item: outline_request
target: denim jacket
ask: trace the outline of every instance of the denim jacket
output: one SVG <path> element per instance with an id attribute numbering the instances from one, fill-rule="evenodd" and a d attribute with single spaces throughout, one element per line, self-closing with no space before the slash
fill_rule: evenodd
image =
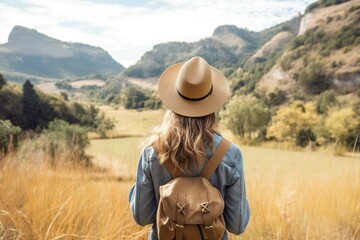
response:
<path id="1" fill-rule="evenodd" d="M 249 221 L 250 213 L 249 205 L 246 195 L 244 174 L 242 156 L 239 148 L 232 143 L 223 159 L 216 170 L 211 176 L 209 180 L 212 185 L 218 189 L 224 198 L 225 206 L 223 213 L 227 230 L 232 233 L 237 234 L 241 234 L 245 229 Z M 159 201 L 159 187 L 169 182 L 172 178 L 169 172 L 164 165 L 160 164 L 157 156 L 153 148 L 149 146 L 144 148 L 141 154 L 138 165 L 136 182 L 129 192 L 129 197 L 130 207 L 134 218 L 137 224 L 144 226 L 148 224 L 153 224 L 152 228 L 149 235 L 149 239 L 153 240 L 158 239 L 156 227 L 156 213 Z M 222 137 L 218 133 L 213 133 L 215 147 L 218 145 Z M 212 152 L 208 150 L 207 155 L 207 159 L 211 158 Z M 227 231 L 221 239 L 228 239 Z M 198 172 L 200 175 L 201 169 Z"/>

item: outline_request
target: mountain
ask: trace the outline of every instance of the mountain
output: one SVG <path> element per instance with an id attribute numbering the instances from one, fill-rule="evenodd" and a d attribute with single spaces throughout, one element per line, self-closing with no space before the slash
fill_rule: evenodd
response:
<path id="1" fill-rule="evenodd" d="M 231 25 L 224 25 L 216 28 L 212 36 L 193 43 L 179 42 L 172 42 L 155 45 L 151 51 L 146 52 L 136 64 L 131 66 L 123 72 L 126 77 L 145 78 L 158 77 L 164 71 L 166 67 L 172 64 L 186 60 L 194 56 L 200 56 L 206 59 L 212 65 L 225 71 L 228 69 L 235 69 L 242 64 L 253 54 L 267 42 L 277 34 L 285 31 L 292 35 L 296 34 L 298 30 L 300 22 L 300 17 L 296 17 L 288 21 L 268 29 L 258 32 L 254 32 Z"/>
<path id="2" fill-rule="evenodd" d="M 70 43 L 61 41 L 47 36 L 34 30 L 19 26 L 15 26 L 9 35 L 8 42 L 0 45 L 0 71 L 9 79 L 22 81 L 26 78 L 33 78 L 37 79 L 50 78 L 56 79 L 73 78 L 77 78 L 85 76 L 98 74 L 103 75 L 114 75 L 125 69 L 122 65 L 118 63 L 105 51 L 101 48 L 79 43 Z"/>
<path id="3" fill-rule="evenodd" d="M 261 79 L 258 87 L 269 92 L 280 89 L 291 95 L 297 95 L 302 91 L 309 94 L 317 94 L 330 89 L 336 90 L 339 94 L 345 94 L 357 91 L 360 87 L 360 1 L 346 1 L 340 4 L 330 5 L 324 5 L 315 4 L 316 8 L 310 8 L 302 18 L 298 35 L 287 44 L 273 66 Z M 329 1 L 320 1 L 320 3 Z"/>

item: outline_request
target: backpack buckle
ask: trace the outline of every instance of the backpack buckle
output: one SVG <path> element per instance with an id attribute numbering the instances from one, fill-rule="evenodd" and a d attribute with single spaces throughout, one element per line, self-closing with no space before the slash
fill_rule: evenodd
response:
<path id="1" fill-rule="evenodd" d="M 214 226 L 210 225 L 212 226 L 205 226 L 205 230 L 206 230 L 214 229 Z"/>
<path id="2" fill-rule="evenodd" d="M 182 225 L 176 224 L 176 228 L 179 228 L 184 229 L 184 226 Z"/>

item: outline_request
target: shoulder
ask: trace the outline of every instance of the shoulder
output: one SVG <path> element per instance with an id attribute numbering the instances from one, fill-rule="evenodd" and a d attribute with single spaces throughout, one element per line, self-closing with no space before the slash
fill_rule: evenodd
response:
<path id="1" fill-rule="evenodd" d="M 150 162 L 158 159 L 158 157 L 153 147 L 151 146 L 147 146 L 142 149 L 142 154 L 141 154 L 146 162 Z"/>
<path id="2" fill-rule="evenodd" d="M 222 163 L 223 163 L 231 167 L 234 167 L 239 164 L 242 164 L 242 154 L 240 149 L 236 144 L 232 143 L 231 144 L 224 157 Z M 218 144 L 219 144 L 222 138 L 222 137 L 219 133 L 215 133 L 213 134 L 214 138 L 214 142 L 216 148 Z"/>
<path id="3" fill-rule="evenodd" d="M 242 155 L 241 151 L 239 147 L 233 143 L 232 142 L 225 156 L 224 161 L 224 162 L 228 164 L 232 167 L 236 166 L 237 165 L 242 163 Z"/>

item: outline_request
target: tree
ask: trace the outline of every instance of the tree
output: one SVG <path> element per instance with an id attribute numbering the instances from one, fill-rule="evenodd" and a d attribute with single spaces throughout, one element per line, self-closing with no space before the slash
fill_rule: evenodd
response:
<path id="1" fill-rule="evenodd" d="M 319 117 L 316 111 L 316 108 L 314 104 L 310 102 L 306 103 L 298 100 L 293 102 L 290 106 L 286 107 L 280 108 L 273 117 L 270 125 L 267 130 L 267 138 L 274 138 L 280 141 L 287 140 L 291 141 L 295 139 L 301 129 L 311 129 L 319 122 Z"/>
<path id="2" fill-rule="evenodd" d="M 56 101 L 56 99 L 39 92 L 39 96 L 33 86 L 28 79 L 23 86 L 23 100 L 22 98 L 24 121 L 25 129 L 32 129 L 34 130 L 39 127 L 41 129 L 45 128 L 48 124 L 51 121 L 55 118 L 56 114 L 54 108 L 51 103 L 52 101 Z"/>
<path id="3" fill-rule="evenodd" d="M 234 134 L 244 138 L 246 133 L 250 139 L 251 138 L 251 134 L 263 128 L 267 125 L 270 120 L 270 114 L 268 110 L 258 99 L 251 95 L 243 96 L 245 95 L 238 95 L 234 96 L 226 106 L 226 109 L 220 112 L 220 116 L 222 121 L 227 128 L 231 130 Z"/>
<path id="4" fill-rule="evenodd" d="M 145 101 L 149 98 L 148 97 L 145 92 L 137 88 L 133 87 L 129 87 L 127 88 L 122 90 L 120 95 L 121 101 L 125 108 L 128 109 L 135 109 L 144 108 Z"/>
<path id="5" fill-rule="evenodd" d="M 346 139 L 357 127 L 359 123 L 357 118 L 353 109 L 349 107 L 346 108 L 338 109 L 335 108 L 330 110 L 329 111 L 328 115 L 325 121 L 325 126 L 331 137 L 333 137 L 336 141 L 336 145 L 338 142 L 343 143 Z"/>
<path id="6" fill-rule="evenodd" d="M 39 123 L 39 117 L 41 109 L 41 105 L 39 97 L 38 97 L 33 86 L 29 80 L 26 80 L 26 81 L 23 86 L 23 111 L 25 123 L 25 129 L 36 129 Z"/>
<path id="7" fill-rule="evenodd" d="M 0 89 L 1 91 L 2 87 L 6 85 L 6 81 L 0 72 Z"/>

